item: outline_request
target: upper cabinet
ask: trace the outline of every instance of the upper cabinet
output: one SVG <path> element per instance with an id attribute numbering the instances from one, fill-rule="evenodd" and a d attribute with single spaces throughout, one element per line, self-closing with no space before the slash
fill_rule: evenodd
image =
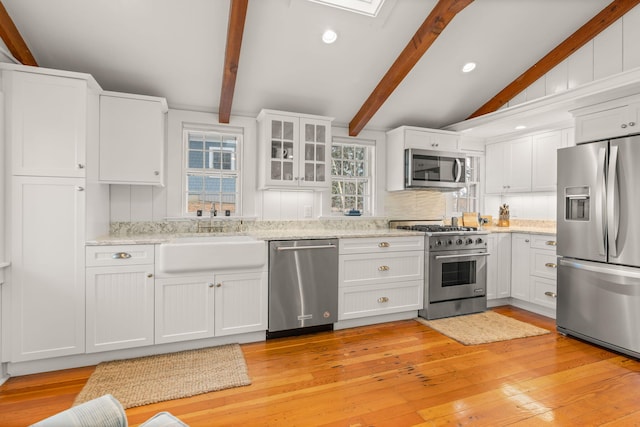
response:
<path id="1" fill-rule="evenodd" d="M 166 135 L 165 130 L 165 121 L 167 110 L 167 104 L 164 98 L 153 97 L 111 92 L 103 92 L 100 96 L 100 144 L 99 181 L 104 183 L 119 184 L 154 185 L 164 185 L 164 156 Z"/>
<path id="2" fill-rule="evenodd" d="M 76 78 L 57 75 L 49 75 L 38 72 L 29 72 L 6 70 L 3 73 L 3 89 L 6 95 L 6 113 L 7 133 L 12 153 L 11 173 L 15 175 L 65 177 L 85 177 L 87 138 L 92 124 L 93 117 L 90 113 L 90 97 L 98 95 L 92 86 L 98 86 L 91 78 Z"/>
<path id="3" fill-rule="evenodd" d="M 575 127 L 575 138 L 578 143 L 610 138 L 614 137 L 627 135 L 640 132 L 640 96 L 636 96 L 600 104 L 572 111 L 576 118 Z"/>
<path id="4" fill-rule="evenodd" d="M 330 177 L 331 118 L 269 110 L 262 110 L 258 117 L 258 135 L 260 155 L 260 188 L 304 188 L 326 190 L 330 187 Z"/>
<path id="5" fill-rule="evenodd" d="M 532 138 L 532 191 L 556 191 L 557 177 L 557 150 L 565 145 L 563 142 L 563 133 L 558 131 L 535 135 Z"/>
<path id="6" fill-rule="evenodd" d="M 532 151 L 532 144 L 531 137 L 523 137 L 514 140 L 491 144 L 486 145 L 486 193 L 503 193 L 526 192 L 531 191 Z"/>
<path id="7" fill-rule="evenodd" d="M 386 143 L 387 191 L 397 191 L 405 189 L 405 160 L 404 150 L 410 148 L 446 152 L 454 152 L 458 151 L 459 135 L 455 132 L 428 129 L 424 128 L 406 126 L 402 126 L 387 132 Z"/>

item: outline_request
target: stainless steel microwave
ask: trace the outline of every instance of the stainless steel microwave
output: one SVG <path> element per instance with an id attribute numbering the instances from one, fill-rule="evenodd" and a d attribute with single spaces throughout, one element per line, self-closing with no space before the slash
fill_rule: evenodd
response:
<path id="1" fill-rule="evenodd" d="M 430 188 L 453 191 L 464 187 L 466 183 L 466 170 L 467 166 L 466 157 L 460 153 L 451 153 L 427 150 L 415 149 L 405 149 L 405 188 Z"/>

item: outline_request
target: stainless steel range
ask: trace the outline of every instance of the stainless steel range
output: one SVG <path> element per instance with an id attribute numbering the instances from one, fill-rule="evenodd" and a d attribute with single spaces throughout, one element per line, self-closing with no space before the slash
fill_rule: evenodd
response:
<path id="1" fill-rule="evenodd" d="M 487 250 L 487 232 L 474 228 L 445 226 L 441 221 L 426 220 L 422 221 L 390 221 L 389 228 L 404 229 L 425 232 L 425 279 L 424 308 L 418 312 L 420 316 L 427 319 L 435 319 L 485 311 L 487 307 L 486 294 L 487 270 L 486 258 L 489 254 Z"/>

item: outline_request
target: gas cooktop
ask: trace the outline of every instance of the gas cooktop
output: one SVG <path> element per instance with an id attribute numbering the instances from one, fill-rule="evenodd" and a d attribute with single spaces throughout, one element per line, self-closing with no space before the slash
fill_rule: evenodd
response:
<path id="1" fill-rule="evenodd" d="M 425 232 L 429 235 L 448 235 L 471 234 L 486 234 L 487 232 L 474 227 L 454 226 L 446 225 L 445 226 L 441 220 L 393 220 L 389 222 L 389 228 L 396 229 L 400 229 Z"/>

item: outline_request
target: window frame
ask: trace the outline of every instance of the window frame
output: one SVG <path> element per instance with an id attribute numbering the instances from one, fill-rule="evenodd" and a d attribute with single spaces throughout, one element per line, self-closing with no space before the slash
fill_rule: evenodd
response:
<path id="1" fill-rule="evenodd" d="M 184 217 L 197 217 L 197 212 L 189 212 L 188 207 L 189 200 L 188 176 L 193 174 L 205 177 L 210 177 L 222 179 L 225 177 L 233 177 L 236 179 L 235 204 L 235 211 L 231 212 L 231 216 L 239 217 L 242 216 L 242 189 L 244 132 L 242 128 L 210 126 L 190 123 L 183 123 L 182 128 L 182 134 L 181 201 L 181 215 Z M 189 133 L 214 134 L 220 136 L 223 141 L 227 137 L 235 138 L 236 144 L 235 169 L 231 170 L 218 169 L 192 168 L 188 168 L 189 156 Z M 221 196 L 227 193 L 221 192 L 215 193 Z M 203 212 L 203 216 L 209 216 L 209 212 Z M 224 212 L 218 212 L 218 216 L 224 216 Z M 221 159 L 221 165 L 224 160 Z"/>
<path id="2" fill-rule="evenodd" d="M 338 211 L 333 211 L 333 199 L 334 195 L 333 191 L 334 185 L 334 181 L 352 181 L 357 185 L 358 180 L 363 180 L 363 177 L 357 177 L 349 178 L 342 175 L 333 175 L 333 149 L 334 145 L 349 146 L 356 147 L 360 146 L 366 148 L 366 152 L 364 161 L 366 166 L 365 167 L 368 173 L 366 177 L 368 191 L 368 195 L 363 196 L 363 209 L 361 210 L 362 216 L 371 217 L 375 216 L 375 211 L 376 181 L 375 177 L 376 157 L 376 141 L 368 139 L 350 138 L 334 136 L 331 141 L 331 145 L 329 154 L 330 158 L 330 178 L 329 203 L 329 212 L 331 216 L 344 216 L 345 212 L 348 208 Z"/>
<path id="3" fill-rule="evenodd" d="M 460 207 L 456 200 L 466 199 L 466 209 L 464 212 L 479 212 L 480 210 L 480 202 L 481 182 L 480 178 L 481 168 L 481 156 L 467 155 L 467 161 L 470 163 L 466 165 L 467 175 L 464 189 L 453 192 L 450 193 L 450 200 L 447 204 L 448 209 L 447 216 L 460 216 L 464 213 L 455 209 Z M 460 194 L 464 190 L 465 194 Z M 470 191 L 472 187 L 474 191 Z"/>

